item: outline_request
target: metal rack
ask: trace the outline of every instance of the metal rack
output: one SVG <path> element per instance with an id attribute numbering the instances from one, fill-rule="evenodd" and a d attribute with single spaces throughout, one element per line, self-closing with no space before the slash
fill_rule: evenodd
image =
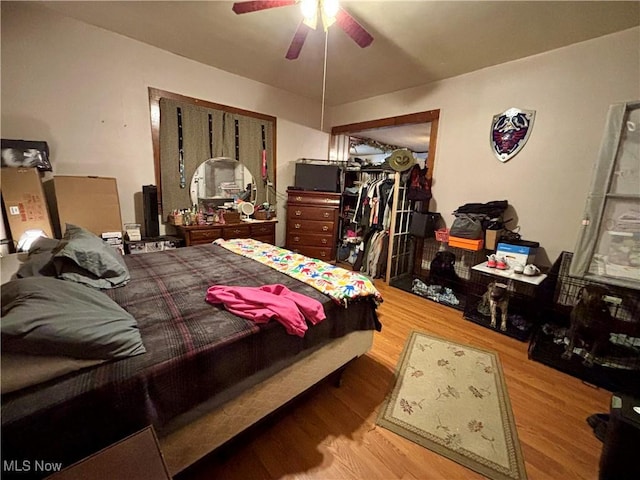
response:
<path id="1" fill-rule="evenodd" d="M 394 175 L 394 191 L 393 208 L 390 229 L 389 247 L 387 264 L 386 281 L 389 282 L 393 279 L 411 272 L 413 264 L 413 260 L 414 250 L 409 231 L 411 211 L 411 203 L 407 198 L 407 186 L 401 183 L 401 174 L 397 171 Z"/>

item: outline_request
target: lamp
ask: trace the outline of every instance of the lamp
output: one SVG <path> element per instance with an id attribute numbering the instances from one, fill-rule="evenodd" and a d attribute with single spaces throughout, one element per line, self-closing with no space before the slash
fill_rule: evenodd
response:
<path id="1" fill-rule="evenodd" d="M 323 130 L 324 126 L 324 115 L 325 105 L 326 83 L 327 55 L 328 41 L 328 28 L 336 22 L 336 17 L 340 8 L 338 0 L 301 0 L 300 3 L 303 16 L 303 23 L 312 29 L 316 29 L 317 23 L 318 11 L 320 13 L 325 34 L 324 63 L 323 72 L 323 84 L 320 129 Z"/>
<path id="2" fill-rule="evenodd" d="M 321 11 L 323 24 L 325 31 L 336 21 L 336 16 L 339 9 L 339 5 L 338 0 L 323 0 L 322 3 L 322 7 Z"/>
<path id="3" fill-rule="evenodd" d="M 304 18 L 303 22 L 308 26 L 313 29 L 315 29 L 317 24 L 317 19 L 318 5 L 317 0 L 304 0 L 300 1 L 301 11 Z"/>
<path id="4" fill-rule="evenodd" d="M 320 14 L 324 30 L 327 31 L 329 27 L 335 23 L 337 14 L 339 9 L 339 5 L 338 0 L 301 0 L 300 4 L 302 14 L 304 18 L 303 23 L 313 29 L 315 29 L 317 25 L 318 11 Z"/>
<path id="5" fill-rule="evenodd" d="M 43 230 L 37 229 L 29 229 L 24 232 L 21 236 L 19 240 L 16 248 L 18 252 L 27 252 L 31 246 L 37 239 L 42 237 L 47 238 L 47 236 Z"/>

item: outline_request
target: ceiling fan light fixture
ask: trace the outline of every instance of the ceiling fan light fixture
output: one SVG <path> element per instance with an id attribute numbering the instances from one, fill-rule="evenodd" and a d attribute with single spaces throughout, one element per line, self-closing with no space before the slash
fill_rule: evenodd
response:
<path id="1" fill-rule="evenodd" d="M 336 22 L 336 16 L 328 17 L 324 11 L 322 11 L 322 22 L 325 33 L 329 28 L 331 26 Z"/>
<path id="2" fill-rule="evenodd" d="M 310 28 L 314 30 L 316 29 L 317 25 L 317 15 L 310 18 L 303 18 L 303 23 Z"/>
<path id="3" fill-rule="evenodd" d="M 303 17 L 303 23 L 312 29 L 316 29 L 317 23 L 318 4 L 318 0 L 301 0 L 300 5 L 301 10 Z"/>
<path id="4" fill-rule="evenodd" d="M 332 19 L 331 23 L 335 22 L 335 19 L 339 9 L 340 8 L 338 0 L 322 0 L 322 6 L 323 16 L 328 19 Z"/>
<path id="5" fill-rule="evenodd" d="M 318 0 L 300 0 L 300 6 L 302 14 L 305 20 L 311 20 L 317 17 L 318 5 Z"/>

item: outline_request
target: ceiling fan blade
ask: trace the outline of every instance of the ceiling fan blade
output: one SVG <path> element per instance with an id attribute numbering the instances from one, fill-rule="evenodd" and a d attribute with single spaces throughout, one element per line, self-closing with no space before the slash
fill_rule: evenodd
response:
<path id="1" fill-rule="evenodd" d="M 305 41 L 308 34 L 311 28 L 303 22 L 300 23 L 295 33 L 289 48 L 286 55 L 286 59 L 292 60 L 297 59 L 300 53 Z"/>
<path id="2" fill-rule="evenodd" d="M 373 37 L 350 15 L 344 9 L 340 8 L 337 13 L 336 18 L 336 22 L 345 32 L 349 36 L 361 47 L 364 48 L 370 45 L 373 41 Z"/>
<path id="3" fill-rule="evenodd" d="M 279 7 L 293 5 L 297 3 L 297 0 L 257 0 L 253 1 L 236 2 L 234 3 L 232 9 L 236 14 L 242 14 L 274 8 Z"/>

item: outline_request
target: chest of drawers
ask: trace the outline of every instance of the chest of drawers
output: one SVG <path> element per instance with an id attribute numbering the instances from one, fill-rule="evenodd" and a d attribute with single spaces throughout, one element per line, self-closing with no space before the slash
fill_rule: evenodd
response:
<path id="1" fill-rule="evenodd" d="M 183 238 L 185 242 L 185 246 L 189 246 L 210 243 L 219 238 L 227 239 L 240 238 L 252 238 L 266 243 L 275 244 L 275 226 L 277 222 L 273 220 L 266 221 L 244 222 L 220 225 L 175 226 L 179 236 Z"/>
<path id="2" fill-rule="evenodd" d="M 336 193 L 310 191 L 288 190 L 286 237 L 286 248 L 305 255 L 330 262 L 336 260 L 336 243 L 338 219 L 341 195 Z"/>

